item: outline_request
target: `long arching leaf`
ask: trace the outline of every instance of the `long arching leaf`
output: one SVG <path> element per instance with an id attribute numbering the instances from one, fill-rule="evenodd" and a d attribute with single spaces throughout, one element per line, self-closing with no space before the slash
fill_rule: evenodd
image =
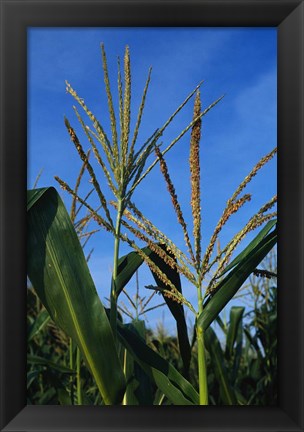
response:
<path id="1" fill-rule="evenodd" d="M 85 360 L 94 377 L 105 404 L 115 404 L 121 401 L 124 393 L 125 383 L 123 372 L 116 349 L 112 331 L 104 308 L 99 298 L 87 265 L 84 254 L 69 216 L 60 197 L 54 187 L 41 190 L 33 190 L 28 192 L 28 276 L 40 299 L 57 325 L 63 329 L 76 343 L 80 349 Z"/>
<path id="2" fill-rule="evenodd" d="M 183 305 L 180 304 L 164 296 L 164 299 L 172 314 L 176 321 L 178 339 L 181 356 L 183 361 L 185 374 L 187 375 L 189 370 L 191 355 L 191 350 L 188 335 Z M 144 261 L 142 257 L 136 252 L 130 252 L 130 253 L 120 258 L 118 265 L 118 274 L 115 283 L 117 293 L 119 294 L 135 273 Z M 153 253 L 149 247 L 145 247 L 141 249 L 162 271 L 179 291 L 182 292 L 181 282 L 179 273 L 167 264 L 154 252 Z M 154 278 L 158 286 L 165 289 L 164 283 L 158 278 L 156 274 L 152 272 Z M 159 245 L 161 247 L 165 246 Z"/>
<path id="3" fill-rule="evenodd" d="M 126 255 L 122 256 L 118 261 L 118 268 L 117 277 L 115 281 L 116 292 L 118 296 L 126 285 L 130 280 L 135 273 L 142 264 L 144 259 L 136 252 L 131 252 Z M 147 255 L 150 255 L 151 251 L 147 246 L 141 250 Z"/>
<path id="4" fill-rule="evenodd" d="M 229 359 L 232 355 L 235 342 L 237 337 L 239 326 L 242 322 L 242 317 L 245 309 L 246 308 L 242 307 L 235 306 L 231 308 L 230 313 L 230 319 L 226 340 L 226 348 L 225 353 L 227 358 Z"/>
<path id="5" fill-rule="evenodd" d="M 231 262 L 231 263 L 226 266 L 224 270 L 219 276 L 219 278 L 221 277 L 238 264 L 256 247 L 263 238 L 267 235 L 277 222 L 277 219 L 273 219 L 268 222 L 258 234 L 241 253 L 234 258 Z"/>
<path id="6" fill-rule="evenodd" d="M 174 405 L 199 405 L 199 395 L 193 387 L 173 366 L 145 344 L 129 327 L 118 322 L 118 336 L 121 342 L 133 356 L 143 369 L 155 382 L 157 386 Z"/>
<path id="7" fill-rule="evenodd" d="M 152 384 L 150 378 L 140 365 L 135 361 L 133 356 L 125 348 L 124 359 L 124 368 L 126 379 L 127 385 L 126 392 L 124 398 L 124 405 L 153 405 L 152 388 Z M 141 320 L 133 320 L 129 327 L 131 331 L 138 335 L 145 342 L 146 333 L 145 322 Z"/>
<path id="8" fill-rule="evenodd" d="M 163 296 L 166 303 L 176 321 L 178 339 L 181 357 L 183 361 L 184 369 L 185 376 L 187 376 L 189 371 L 191 356 L 191 349 L 189 340 L 188 335 L 187 326 L 185 317 L 183 305 L 165 296 Z M 182 288 L 181 283 L 180 276 L 177 270 L 171 267 L 161 258 L 154 252 L 150 254 L 150 258 L 157 266 L 167 277 L 173 284 L 178 291 L 182 294 Z M 158 286 L 163 289 L 167 288 L 163 281 L 156 275 L 158 274 L 152 272 L 157 285 Z M 171 255 L 172 259 L 175 257 Z M 163 247 L 165 250 L 165 246 L 160 246 Z M 166 252 L 170 254 L 167 250 Z"/>
<path id="9" fill-rule="evenodd" d="M 237 400 L 235 394 L 232 387 L 229 382 L 228 376 L 228 372 L 225 365 L 224 353 L 223 352 L 219 341 L 213 329 L 210 326 L 205 333 L 205 341 L 206 347 L 210 354 L 212 364 L 215 375 L 219 384 L 221 397 L 225 405 L 237 405 Z"/>
<path id="10" fill-rule="evenodd" d="M 220 282 L 215 293 L 204 307 L 203 311 L 198 318 L 198 325 L 203 327 L 206 330 L 220 312 L 233 297 L 256 267 L 264 258 L 277 242 L 277 233 L 276 229 L 260 241 L 258 245 L 254 247 L 250 253 Z"/>

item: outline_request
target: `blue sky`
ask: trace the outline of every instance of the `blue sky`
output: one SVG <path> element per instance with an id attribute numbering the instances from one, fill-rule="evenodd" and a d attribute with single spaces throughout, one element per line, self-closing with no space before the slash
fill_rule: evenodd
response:
<path id="1" fill-rule="evenodd" d="M 139 139 L 143 141 L 162 125 L 197 84 L 202 80 L 201 94 L 203 109 L 224 94 L 225 98 L 203 118 L 201 146 L 201 177 L 203 232 L 203 246 L 207 244 L 228 199 L 256 162 L 276 145 L 277 73 L 276 28 L 30 28 L 28 32 L 28 188 L 32 187 L 39 170 L 44 169 L 38 186 L 58 186 L 53 177 L 57 175 L 74 186 L 81 163 L 67 133 L 63 120 L 65 114 L 81 137 L 80 129 L 72 108 L 76 101 L 65 91 L 65 80 L 68 80 L 110 134 L 106 100 L 101 63 L 100 42 L 104 43 L 107 54 L 111 85 L 115 97 L 117 77 L 117 56 L 123 59 L 125 45 L 130 46 L 132 74 L 132 112 L 135 119 L 149 68 L 153 68 L 151 81 Z M 157 165 L 135 193 L 134 200 L 148 217 L 182 248 L 183 234 L 176 221 L 164 183 Z M 226 226 L 220 238 L 223 246 L 260 207 L 276 193 L 276 161 L 272 160 L 248 186 L 248 193 L 253 193 L 253 199 Z M 191 231 L 190 188 L 188 161 L 189 153 L 189 134 L 168 153 L 167 162 L 184 214 Z M 113 253 L 113 241 L 109 234 L 100 231 L 88 244 L 95 249 L 89 264 L 100 298 L 108 297 Z M 193 104 L 192 100 L 176 118 L 162 139 L 165 147 L 192 120 Z M 161 319 L 172 329 L 168 311 L 147 314 L 151 326 Z M 148 294 L 142 286 L 154 282 L 147 271 L 142 269 L 139 276 L 142 296 Z M 195 293 L 192 287 L 184 286 L 184 294 L 195 302 Z M 88 190 L 90 180 L 85 176 L 83 191 Z M 60 192 L 68 208 L 70 201 L 66 194 Z M 132 296 L 135 282 L 131 281 L 129 288 Z M 130 250 L 123 244 L 121 255 Z M 107 188 L 100 171 L 100 183 Z M 88 148 L 87 142 L 82 139 L 83 147 Z"/>

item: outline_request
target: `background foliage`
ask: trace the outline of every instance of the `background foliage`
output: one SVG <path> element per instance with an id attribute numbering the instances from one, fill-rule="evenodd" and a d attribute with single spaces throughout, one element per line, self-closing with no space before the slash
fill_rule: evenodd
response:
<path id="1" fill-rule="evenodd" d="M 223 313 L 217 321 L 209 335 L 207 349 L 208 383 L 210 404 L 223 405 L 230 403 L 229 396 L 234 404 L 247 405 L 277 405 L 277 289 L 275 277 L 270 279 L 253 276 L 243 289 L 237 301 L 240 305 L 231 307 L 227 319 Z M 69 367 L 69 338 L 53 322 L 39 300 L 33 289 L 28 287 L 27 319 L 28 325 L 28 355 L 27 376 L 28 404 L 71 404 L 71 390 L 74 390 L 74 403 L 77 404 L 76 381 L 76 373 L 71 374 Z M 169 334 L 160 320 L 156 328 L 146 330 L 146 339 L 149 346 L 160 354 L 182 373 L 183 367 L 176 335 Z M 83 362 L 81 363 L 82 405 L 102 405 L 103 403 L 94 380 Z M 171 404 L 151 383 L 151 392 L 145 400 L 146 404 L 152 403 Z M 192 349 L 194 353 L 189 372 L 189 379 L 197 389 L 197 367 L 196 346 Z M 276 272 L 276 256 L 273 251 L 264 261 L 261 267 L 274 273 Z M 224 392 L 222 383 L 225 378 L 228 390 Z M 133 374 L 142 374 L 138 364 Z"/>

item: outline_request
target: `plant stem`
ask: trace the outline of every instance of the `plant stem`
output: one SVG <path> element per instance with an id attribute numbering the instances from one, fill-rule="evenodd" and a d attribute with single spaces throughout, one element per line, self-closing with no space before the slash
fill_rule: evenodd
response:
<path id="1" fill-rule="evenodd" d="M 207 377 L 206 362 L 205 355 L 204 332 L 203 328 L 197 325 L 196 326 L 197 337 L 198 353 L 198 364 L 199 386 L 199 393 L 200 405 L 208 405 L 208 398 Z M 198 317 L 203 311 L 203 302 L 201 282 L 199 277 L 197 289 L 198 299 L 198 304 L 199 308 Z"/>
<path id="2" fill-rule="evenodd" d="M 76 348 L 77 352 L 76 362 L 77 372 L 77 403 L 78 405 L 82 405 L 82 398 L 81 379 L 81 370 L 80 372 L 81 362 L 80 351 L 78 347 Z"/>
<path id="3" fill-rule="evenodd" d="M 120 243 L 120 239 L 119 237 L 120 233 L 122 212 L 123 212 L 122 207 L 122 201 L 120 198 L 118 201 L 118 205 L 116 222 L 115 233 L 114 250 L 113 267 L 113 271 L 111 289 L 110 304 L 111 302 L 110 317 L 110 322 L 115 341 L 117 338 L 117 299 L 116 280 L 118 272 L 119 247 Z"/>

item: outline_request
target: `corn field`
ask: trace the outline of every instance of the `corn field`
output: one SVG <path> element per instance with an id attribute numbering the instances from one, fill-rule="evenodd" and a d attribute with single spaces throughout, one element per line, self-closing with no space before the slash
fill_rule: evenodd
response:
<path id="1" fill-rule="evenodd" d="M 109 121 L 109 131 L 97 118 L 70 83 L 66 81 L 66 91 L 75 103 L 73 120 L 64 118 L 67 135 L 79 156 L 79 175 L 72 186 L 56 175 L 55 180 L 71 203 L 69 211 L 54 187 L 36 188 L 28 191 L 28 371 L 27 382 L 28 404 L 100 405 L 276 405 L 276 264 L 272 251 L 277 241 L 276 194 L 259 208 L 253 209 L 251 218 L 222 246 L 221 234 L 230 218 L 236 218 L 243 207 L 251 205 L 252 195 L 244 191 L 256 175 L 263 175 L 261 170 L 276 154 L 276 148 L 254 163 L 251 170 L 224 204 L 222 214 L 204 248 L 204 204 L 202 200 L 201 156 L 202 124 L 209 112 L 226 100 L 221 96 L 206 108 L 202 108 L 201 81 L 158 129 L 148 132 L 146 140 L 141 142 L 140 128 L 151 78 L 150 68 L 136 117 L 131 112 L 132 84 L 130 50 L 126 47 L 122 66 L 118 59 L 118 75 L 112 79 L 109 74 L 105 47 L 101 45 L 102 63 Z M 152 171 L 159 170 L 165 184 L 175 220 L 184 240 L 184 245 L 180 246 L 143 213 L 137 204 L 136 193 L 140 185 L 148 181 Z M 94 236 L 102 240 L 106 234 L 112 237 L 112 275 L 107 301 L 101 301 L 88 266 L 91 254 L 85 255 L 85 247 Z M 191 223 L 186 217 L 174 183 L 167 156 L 175 151 L 177 143 L 185 136 L 189 136 L 189 157 L 188 162 Z M 166 146 L 161 140 L 166 130 L 189 103 L 193 105 L 193 117 Z M 176 326 L 176 334 L 171 336 L 163 325 L 154 330 L 148 327 L 146 317 L 164 310 L 171 314 Z M 145 265 L 151 273 L 154 283 L 142 286 L 137 272 Z M 118 100 L 114 100 L 111 82 L 116 79 Z M 129 281 L 136 283 L 136 292 L 134 296 L 128 292 Z M 90 190 L 82 186 L 85 174 L 90 177 Z M 120 251 L 123 243 L 130 251 L 123 256 Z M 221 311 L 229 309 L 229 318 L 224 317 Z M 195 301 L 188 294 L 189 289 L 196 294 Z M 247 245 L 242 247 L 242 241 L 248 239 Z"/>

